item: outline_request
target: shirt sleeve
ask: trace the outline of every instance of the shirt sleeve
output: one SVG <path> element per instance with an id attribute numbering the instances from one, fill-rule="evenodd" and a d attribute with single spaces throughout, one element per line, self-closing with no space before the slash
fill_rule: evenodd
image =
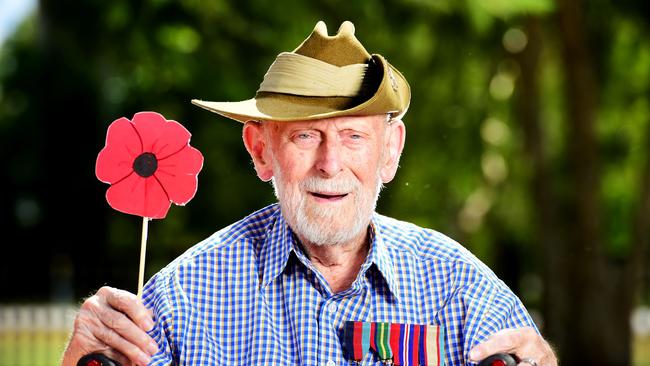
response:
<path id="1" fill-rule="evenodd" d="M 157 342 L 159 350 L 153 357 L 149 365 L 154 366 L 171 365 L 176 364 L 173 362 L 172 339 L 171 334 L 173 327 L 173 318 L 166 290 L 166 284 L 163 276 L 159 273 L 151 278 L 144 287 L 143 294 L 143 299 L 144 303 L 149 309 L 153 310 L 155 327 L 147 333 Z"/>
<path id="2" fill-rule="evenodd" d="M 474 364 L 467 361 L 469 352 L 473 347 L 487 339 L 490 335 L 507 328 L 517 328 L 530 326 L 537 329 L 526 309 L 516 295 L 490 270 L 482 264 L 468 263 L 457 264 L 456 281 L 457 286 L 453 295 L 449 300 L 443 311 L 443 318 L 453 320 L 447 322 L 448 341 L 452 344 L 450 357 L 455 360 L 463 360 L 462 364 Z"/>

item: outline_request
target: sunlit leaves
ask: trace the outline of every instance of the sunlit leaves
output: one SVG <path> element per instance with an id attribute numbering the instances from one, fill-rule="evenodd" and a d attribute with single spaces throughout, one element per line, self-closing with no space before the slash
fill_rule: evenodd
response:
<path id="1" fill-rule="evenodd" d="M 170 50 L 181 53 L 192 53 L 200 46 L 201 38 L 198 32 L 192 27 L 185 25 L 163 25 L 158 31 L 158 41 Z"/>

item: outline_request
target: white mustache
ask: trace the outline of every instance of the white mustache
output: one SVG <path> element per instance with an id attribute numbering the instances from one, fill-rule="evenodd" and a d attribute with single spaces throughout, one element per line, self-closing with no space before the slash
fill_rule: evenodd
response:
<path id="1" fill-rule="evenodd" d="M 310 192 L 324 192 L 338 194 L 343 194 L 356 192 L 360 190 L 360 184 L 356 181 L 350 178 L 343 178 L 335 180 L 325 179 L 317 177 L 309 177 L 300 182 L 300 188 Z"/>

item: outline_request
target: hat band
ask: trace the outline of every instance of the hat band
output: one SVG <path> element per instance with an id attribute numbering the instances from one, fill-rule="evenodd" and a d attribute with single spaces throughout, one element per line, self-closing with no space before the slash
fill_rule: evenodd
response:
<path id="1" fill-rule="evenodd" d="M 340 67 L 306 56 L 294 53 L 283 52 L 278 56 L 265 75 L 258 92 L 269 92 L 282 93 L 303 96 L 332 97 L 355 97 L 359 95 L 362 88 L 362 83 L 368 66 L 364 64 L 353 64 Z"/>

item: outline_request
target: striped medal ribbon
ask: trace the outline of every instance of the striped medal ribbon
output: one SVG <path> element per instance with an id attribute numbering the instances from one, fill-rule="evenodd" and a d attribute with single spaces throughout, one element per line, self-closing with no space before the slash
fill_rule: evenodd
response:
<path id="1" fill-rule="evenodd" d="M 345 347 L 350 357 L 355 363 L 360 364 L 368 351 L 370 346 L 371 323 L 358 321 L 346 321 L 344 331 L 344 340 Z"/>
<path id="2" fill-rule="evenodd" d="M 406 366 L 444 366 L 444 329 L 438 326 L 428 325 L 407 324 L 380 322 L 370 322 L 348 321 L 345 325 L 344 335 L 346 348 L 354 361 L 359 365 L 370 348 L 374 351 L 381 362 L 387 365 Z"/>

